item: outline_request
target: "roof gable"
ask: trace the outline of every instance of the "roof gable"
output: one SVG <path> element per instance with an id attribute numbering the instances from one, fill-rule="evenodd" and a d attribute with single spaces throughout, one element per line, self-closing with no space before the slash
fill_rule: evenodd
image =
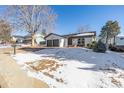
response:
<path id="1" fill-rule="evenodd" d="M 49 36 L 53 35 L 61 37 L 63 37 L 63 36 L 53 33 L 48 34 L 45 38 L 49 37 Z"/>

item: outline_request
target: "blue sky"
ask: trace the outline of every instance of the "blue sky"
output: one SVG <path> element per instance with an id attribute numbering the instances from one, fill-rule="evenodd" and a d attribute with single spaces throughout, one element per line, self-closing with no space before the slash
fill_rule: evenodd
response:
<path id="1" fill-rule="evenodd" d="M 87 6 L 81 5 L 83 6 L 52 6 L 54 10 L 58 15 L 57 23 L 56 28 L 56 33 L 61 34 L 66 34 L 76 32 L 79 26 L 82 26 L 89 25 L 91 31 L 96 31 L 98 36 L 102 26 L 109 20 L 116 20 L 118 21 L 121 28 L 121 34 L 124 34 L 124 6 L 93 6 L 89 5 L 91 6 Z"/>
<path id="2" fill-rule="evenodd" d="M 88 25 L 89 26 L 91 31 L 96 31 L 98 36 L 99 34 L 99 33 L 101 29 L 101 27 L 109 20 L 113 20 L 114 22 L 114 20 L 118 21 L 121 28 L 121 34 L 124 34 L 124 6 L 105 6 L 107 5 L 101 6 L 96 6 L 90 5 L 88 6 L 84 5 L 80 6 L 76 5 L 67 5 L 69 6 L 63 5 L 64 6 L 60 5 L 57 5 L 51 6 L 53 9 L 58 15 L 58 17 L 56 23 L 55 33 L 57 33 L 61 35 L 61 34 L 65 34 L 72 33 L 76 32 L 79 27 L 82 26 Z M 0 13 L 2 16 L 2 12 L 5 10 L 6 6 L 0 6 Z M 25 34 L 24 32 L 20 32 L 20 31 L 15 34 Z"/>

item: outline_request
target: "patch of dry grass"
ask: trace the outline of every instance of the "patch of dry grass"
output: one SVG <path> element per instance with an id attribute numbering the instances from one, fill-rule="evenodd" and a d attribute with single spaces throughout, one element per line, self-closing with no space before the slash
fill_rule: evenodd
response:
<path id="1" fill-rule="evenodd" d="M 38 71 L 42 72 L 43 74 L 51 78 L 56 80 L 57 82 L 64 83 L 64 80 L 62 78 L 58 78 L 51 74 L 50 73 L 50 72 L 55 71 L 57 71 L 58 68 L 64 65 L 62 64 L 60 64 L 54 60 L 46 59 L 42 59 L 44 60 L 40 60 L 36 62 L 31 62 L 25 63 L 30 66 L 32 70 L 37 72 Z"/>
<path id="2" fill-rule="evenodd" d="M 54 75 L 52 75 L 46 72 L 43 72 L 43 74 L 51 78 L 54 78 Z"/>
<path id="3" fill-rule="evenodd" d="M 111 80 L 112 83 L 119 87 L 120 85 L 121 87 L 121 82 L 118 80 L 112 77 Z"/>
<path id="4" fill-rule="evenodd" d="M 26 63 L 26 64 L 30 66 L 33 70 L 38 71 L 42 71 L 46 69 L 50 72 L 58 70 L 56 69 L 59 68 L 61 65 L 62 67 L 62 64 L 58 64 L 55 60 L 43 59 L 44 60 L 39 60 L 39 61 L 32 63 L 33 62 L 28 63 L 30 62 Z M 34 66 L 34 64 L 35 64 L 35 65 Z"/>
<path id="5" fill-rule="evenodd" d="M 43 72 L 43 74 L 51 78 L 56 80 L 57 82 L 64 83 L 64 80 L 61 78 L 57 78 L 53 75 L 52 75 L 47 72 Z"/>

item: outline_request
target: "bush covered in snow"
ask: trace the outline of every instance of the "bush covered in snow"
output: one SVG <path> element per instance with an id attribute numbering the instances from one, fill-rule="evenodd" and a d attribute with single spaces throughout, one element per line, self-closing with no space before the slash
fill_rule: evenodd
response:
<path id="1" fill-rule="evenodd" d="M 98 52 L 105 53 L 106 51 L 106 46 L 100 39 L 95 45 L 93 49 L 94 52 Z"/>
<path id="2" fill-rule="evenodd" d="M 96 41 L 93 41 L 90 45 L 90 43 L 87 44 L 87 48 L 92 49 L 95 47 L 96 43 Z"/>

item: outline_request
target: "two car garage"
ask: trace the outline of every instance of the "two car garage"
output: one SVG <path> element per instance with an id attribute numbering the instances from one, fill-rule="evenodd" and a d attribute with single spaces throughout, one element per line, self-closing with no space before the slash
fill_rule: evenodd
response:
<path id="1" fill-rule="evenodd" d="M 46 46 L 49 47 L 63 47 L 64 45 L 64 37 L 60 35 L 52 33 L 48 34 L 45 38 L 46 42 Z"/>
<path id="2" fill-rule="evenodd" d="M 47 46 L 50 47 L 59 47 L 59 39 L 55 39 L 51 40 L 47 40 Z"/>

